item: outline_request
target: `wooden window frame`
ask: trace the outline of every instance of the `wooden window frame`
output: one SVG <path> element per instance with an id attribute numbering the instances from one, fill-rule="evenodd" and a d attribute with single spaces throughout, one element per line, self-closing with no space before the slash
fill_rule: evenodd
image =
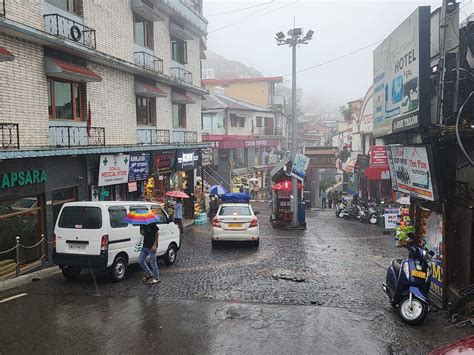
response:
<path id="1" fill-rule="evenodd" d="M 136 22 L 140 22 L 144 24 L 144 47 L 148 48 L 149 49 L 154 50 L 154 29 L 153 22 L 146 19 L 134 13 L 133 16 L 133 25 L 134 43 L 138 45 L 141 45 L 136 42 Z"/>
<path id="2" fill-rule="evenodd" d="M 136 107 L 137 123 L 138 125 L 151 126 L 155 126 L 156 124 L 156 98 L 152 98 L 140 95 L 136 95 Z M 147 106 L 146 115 L 147 122 L 145 125 L 140 119 L 139 121 L 138 108 L 138 100 L 140 99 L 145 100 L 147 103 L 146 108 Z"/>
<path id="3" fill-rule="evenodd" d="M 85 121 L 83 105 L 84 107 L 85 88 L 83 84 L 76 82 L 64 80 L 60 80 L 52 78 L 47 78 L 48 86 L 48 94 L 51 98 L 51 115 L 48 111 L 49 119 L 54 119 L 70 121 Z M 58 82 L 70 84 L 71 95 L 72 107 L 72 119 L 64 118 L 56 118 L 56 112 L 55 97 L 54 93 L 55 91 L 54 84 L 56 82 Z M 78 87 L 79 97 L 79 108 L 80 116 L 76 116 L 77 108 L 74 92 L 74 88 Z"/>
<path id="4" fill-rule="evenodd" d="M 172 106 L 177 106 L 178 110 L 178 123 L 179 123 L 177 127 L 174 125 L 174 117 L 173 118 L 173 128 L 176 129 L 186 129 L 187 124 L 186 115 L 186 105 L 184 104 L 173 103 Z M 173 113 L 171 114 L 174 116 Z"/>

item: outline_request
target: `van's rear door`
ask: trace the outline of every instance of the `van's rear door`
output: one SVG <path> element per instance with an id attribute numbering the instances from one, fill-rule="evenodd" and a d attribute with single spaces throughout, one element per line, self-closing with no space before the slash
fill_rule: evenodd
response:
<path id="1" fill-rule="evenodd" d="M 101 239 L 105 233 L 106 227 L 104 222 L 105 218 L 103 210 L 98 206 L 71 205 L 65 204 L 62 209 L 55 229 L 56 239 L 56 253 L 93 255 L 100 255 L 101 247 Z"/>

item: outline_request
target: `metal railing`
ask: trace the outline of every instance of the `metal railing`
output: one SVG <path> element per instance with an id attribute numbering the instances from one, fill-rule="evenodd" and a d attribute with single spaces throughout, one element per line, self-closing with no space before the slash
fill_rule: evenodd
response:
<path id="1" fill-rule="evenodd" d="M 68 147 L 91 146 L 105 146 L 105 128 L 101 127 L 70 126 L 49 126 L 50 140 L 50 146 L 55 147 Z"/>
<path id="2" fill-rule="evenodd" d="M 178 143 L 197 143 L 197 132 L 195 131 L 174 130 L 173 133 L 173 142 Z"/>
<path id="3" fill-rule="evenodd" d="M 192 73 L 180 67 L 171 67 L 171 76 L 176 79 L 190 84 L 194 84 L 193 83 Z"/>
<path id="4" fill-rule="evenodd" d="M 59 37 L 67 39 L 84 46 L 92 49 L 96 49 L 96 31 L 93 29 L 73 20 L 57 14 L 46 14 L 44 17 L 44 27 L 46 32 Z"/>
<path id="5" fill-rule="evenodd" d="M 158 71 L 159 73 L 163 73 L 163 60 L 155 56 L 143 51 L 139 51 L 141 52 L 135 52 L 134 55 L 135 64 L 152 70 Z"/>
<path id="6" fill-rule="evenodd" d="M 170 130 L 155 129 L 141 128 L 137 128 L 137 144 L 165 144 L 170 143 Z"/>
<path id="7" fill-rule="evenodd" d="M 0 123 L 0 149 L 20 149 L 19 128 L 19 124 L 9 123 Z"/>
<path id="8" fill-rule="evenodd" d="M 12 248 L 2 251 L 0 251 L 0 255 L 6 255 L 15 253 L 15 261 L 11 268 L 2 271 L 3 277 L 15 272 L 15 276 L 17 277 L 21 275 L 21 268 L 22 264 L 21 257 L 21 249 L 34 249 L 40 247 L 41 249 L 41 257 L 37 260 L 42 262 L 43 267 L 47 262 L 47 244 L 54 244 L 46 240 L 46 239 L 43 233 L 40 239 L 36 244 L 29 246 L 22 245 L 20 242 L 20 236 L 15 237 L 15 244 Z"/>

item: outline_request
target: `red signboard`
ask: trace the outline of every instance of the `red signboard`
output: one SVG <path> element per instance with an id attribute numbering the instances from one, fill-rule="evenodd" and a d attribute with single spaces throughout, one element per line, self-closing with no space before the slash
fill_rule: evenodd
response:
<path id="1" fill-rule="evenodd" d="M 388 168 L 388 161 L 387 154 L 385 146 L 372 146 L 370 149 L 370 166 L 373 167 L 379 167 Z"/>
<path id="2" fill-rule="evenodd" d="M 210 143 L 212 148 L 221 149 L 243 148 L 248 147 L 275 147 L 279 145 L 279 140 L 275 139 L 262 139 L 250 136 L 235 136 L 215 135 L 211 135 L 205 136 L 204 134 L 203 140 Z"/>

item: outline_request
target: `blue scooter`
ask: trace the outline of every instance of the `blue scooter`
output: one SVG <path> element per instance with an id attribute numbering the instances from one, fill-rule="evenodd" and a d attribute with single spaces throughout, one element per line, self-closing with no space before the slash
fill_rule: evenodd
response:
<path id="1" fill-rule="evenodd" d="M 405 323 L 413 325 L 421 323 L 427 315 L 429 302 L 428 297 L 431 281 L 432 272 L 431 265 L 431 258 L 434 252 L 429 252 L 418 246 L 412 245 L 407 247 L 409 250 L 409 256 L 405 259 L 393 259 L 390 266 L 387 271 L 386 282 L 382 285 L 384 290 L 387 294 L 393 307 L 398 307 L 400 317 Z"/>

